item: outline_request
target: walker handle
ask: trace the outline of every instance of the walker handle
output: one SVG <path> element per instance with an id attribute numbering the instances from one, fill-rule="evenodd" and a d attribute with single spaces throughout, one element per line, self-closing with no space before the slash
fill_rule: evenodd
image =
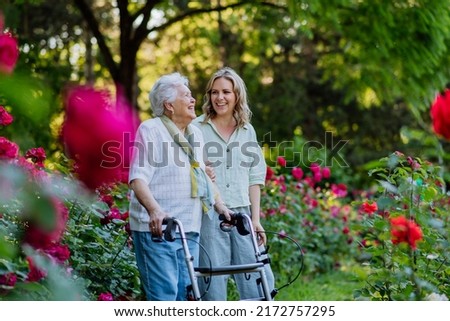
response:
<path id="1" fill-rule="evenodd" d="M 153 242 L 157 242 L 159 243 L 163 241 L 163 238 L 167 241 L 172 242 L 175 240 L 176 231 L 177 225 L 174 218 L 172 217 L 165 217 L 162 222 L 163 225 L 167 225 L 166 229 L 163 232 L 163 237 L 160 237 L 156 236 L 152 234 L 151 238 Z"/>
<path id="2" fill-rule="evenodd" d="M 227 224 L 230 225 L 236 226 L 237 229 L 239 234 L 244 236 L 250 234 L 251 228 L 249 225 L 248 217 L 244 217 L 245 215 L 246 214 L 238 213 L 232 213 L 231 215 L 230 213 L 231 220 L 227 220 L 224 214 L 220 214 L 218 218 L 222 221 L 220 224 L 221 229 L 224 231 L 230 231 L 230 229 L 226 227 Z"/>

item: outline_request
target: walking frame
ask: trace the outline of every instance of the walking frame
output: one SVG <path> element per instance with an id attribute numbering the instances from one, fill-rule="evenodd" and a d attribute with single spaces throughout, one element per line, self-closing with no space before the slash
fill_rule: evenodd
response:
<path id="1" fill-rule="evenodd" d="M 246 264 L 222 266 L 210 266 L 194 267 L 194 258 L 190 252 L 182 223 L 177 218 L 166 218 L 163 223 L 167 225 L 164 234 L 165 241 L 174 241 L 176 232 L 178 230 L 181 240 L 192 288 L 192 295 L 191 300 L 200 301 L 202 296 L 200 292 L 197 280 L 202 277 L 206 278 L 210 278 L 214 276 L 239 274 L 246 273 L 259 273 L 259 278 L 256 284 L 260 286 L 261 297 L 249 299 L 251 300 L 262 301 L 272 301 L 275 293 L 270 290 L 265 270 L 264 265 L 268 263 L 268 259 L 262 259 L 262 255 L 265 254 L 260 251 L 257 240 L 257 236 L 254 230 L 249 216 L 241 213 L 233 213 L 230 221 L 226 220 L 222 214 L 220 217 L 221 221 L 221 228 L 224 230 L 236 227 L 238 231 L 241 235 L 247 235 L 251 237 L 255 255 L 255 262 Z"/>

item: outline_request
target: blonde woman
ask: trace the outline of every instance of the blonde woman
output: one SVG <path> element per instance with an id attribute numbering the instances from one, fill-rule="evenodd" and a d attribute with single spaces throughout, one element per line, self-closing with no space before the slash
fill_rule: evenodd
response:
<path id="1" fill-rule="evenodd" d="M 217 71 L 208 82 L 202 108 L 204 113 L 194 120 L 193 124 L 199 127 L 203 134 L 205 142 L 205 157 L 214 171 L 216 184 L 219 189 L 221 197 L 227 207 L 234 212 L 244 213 L 250 216 L 254 229 L 258 236 L 260 245 L 266 244 L 266 236 L 260 221 L 260 191 L 265 182 L 266 164 L 253 127 L 250 123 L 251 112 L 248 105 L 246 88 L 243 79 L 232 69 L 227 67 Z M 220 229 L 218 215 L 212 220 L 203 219 L 200 236 L 200 243 L 205 250 L 200 252 L 200 266 L 219 266 L 236 264 L 255 263 L 254 251 L 250 236 L 242 236 L 234 228 L 229 232 L 225 232 Z M 204 279 L 199 280 L 200 291 L 205 292 L 203 300 L 223 301 L 227 299 L 227 286 L 228 276 L 213 276 L 208 285 Z M 258 276 L 257 272 L 249 274 L 237 274 L 233 276 L 235 280 L 241 299 L 259 298 L 262 294 L 256 280 Z M 273 273 L 267 263 L 265 267 L 269 283 L 273 289 Z"/>

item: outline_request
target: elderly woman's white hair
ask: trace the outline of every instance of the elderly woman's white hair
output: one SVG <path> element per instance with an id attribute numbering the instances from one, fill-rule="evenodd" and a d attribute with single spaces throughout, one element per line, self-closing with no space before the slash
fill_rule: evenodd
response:
<path id="1" fill-rule="evenodd" d="M 165 101 L 170 103 L 175 101 L 177 94 L 176 88 L 183 85 L 188 86 L 188 79 L 184 76 L 177 72 L 160 77 L 156 82 L 149 93 L 149 96 L 151 106 L 154 116 L 161 117 L 164 113 L 165 108 L 164 105 Z"/>

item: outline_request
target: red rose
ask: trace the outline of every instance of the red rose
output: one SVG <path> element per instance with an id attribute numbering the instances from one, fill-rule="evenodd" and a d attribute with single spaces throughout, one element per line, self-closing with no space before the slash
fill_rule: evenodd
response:
<path id="1" fill-rule="evenodd" d="M 25 233 L 23 241 L 36 249 L 40 249 L 45 250 L 54 247 L 54 245 L 60 242 L 66 228 L 66 224 L 68 219 L 68 209 L 60 199 L 53 198 L 52 201 L 54 208 L 54 224 L 53 228 L 43 227 L 41 223 L 36 218 L 36 213 L 30 213 L 31 217 L 26 223 L 27 227 Z"/>
<path id="2" fill-rule="evenodd" d="M 361 208 L 363 212 L 368 214 L 370 215 L 377 211 L 378 210 L 377 203 L 375 202 L 370 202 L 372 203 L 366 202 L 364 202 Z"/>
<path id="3" fill-rule="evenodd" d="M 273 169 L 269 166 L 267 166 L 266 169 L 266 180 L 272 180 L 273 177 L 275 173 L 274 173 Z"/>
<path id="4" fill-rule="evenodd" d="M 59 244 L 55 244 L 50 247 L 46 249 L 45 248 L 45 253 L 49 254 L 51 256 L 55 259 L 58 261 L 56 262 L 62 263 L 70 258 L 70 250 L 68 246 Z"/>
<path id="5" fill-rule="evenodd" d="M 17 281 L 17 277 L 15 273 L 11 272 L 1 275 L 0 276 L 0 285 L 6 285 L 4 286 L 14 287 Z"/>
<path id="6" fill-rule="evenodd" d="M 440 136 L 450 140 L 450 90 L 446 89 L 444 93 L 437 96 L 431 107 L 430 111 L 432 122 L 434 132 Z"/>
<path id="7" fill-rule="evenodd" d="M 391 218 L 391 235 L 393 244 L 398 244 L 403 242 L 409 244 L 412 249 L 416 249 L 417 247 L 416 243 L 422 239 L 422 232 L 420 228 L 414 221 L 406 219 L 403 215 L 395 218 Z"/>
<path id="8" fill-rule="evenodd" d="M 47 272 L 38 268 L 31 257 L 27 257 L 26 259 L 28 263 L 29 267 L 29 271 L 26 280 L 26 282 L 37 282 L 46 277 L 47 276 Z"/>

